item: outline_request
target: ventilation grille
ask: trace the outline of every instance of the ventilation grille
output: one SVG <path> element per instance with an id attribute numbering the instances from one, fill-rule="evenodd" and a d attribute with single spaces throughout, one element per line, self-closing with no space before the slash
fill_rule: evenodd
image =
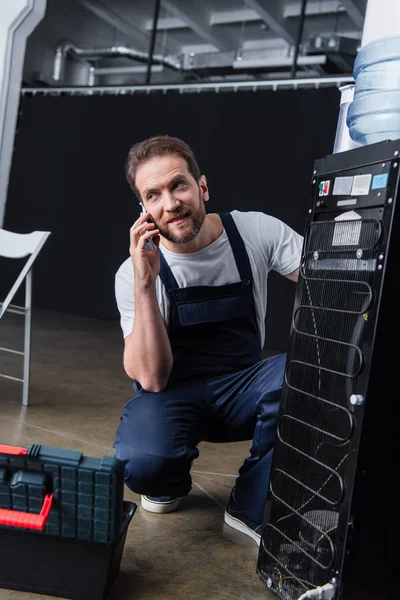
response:
<path id="1" fill-rule="evenodd" d="M 344 497 L 344 475 L 348 454 L 348 446 L 354 430 L 352 413 L 349 409 L 349 398 L 355 387 L 355 380 L 363 367 L 362 340 L 364 326 L 373 301 L 372 282 L 376 265 L 377 245 L 381 235 L 380 223 L 375 219 L 352 221 L 327 221 L 311 223 L 306 239 L 291 339 L 291 347 L 287 361 L 285 386 L 282 396 L 283 409 L 278 427 L 278 439 L 271 478 L 271 513 L 264 531 L 258 566 L 260 575 L 279 597 L 285 600 L 296 599 L 307 590 L 330 581 L 336 551 L 338 512 Z"/>

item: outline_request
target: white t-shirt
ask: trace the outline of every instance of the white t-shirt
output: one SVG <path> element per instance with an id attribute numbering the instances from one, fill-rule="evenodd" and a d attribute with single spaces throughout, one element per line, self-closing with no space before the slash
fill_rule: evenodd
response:
<path id="1" fill-rule="evenodd" d="M 242 212 L 234 210 L 231 214 L 245 245 L 250 261 L 254 283 L 253 288 L 257 320 L 260 332 L 261 348 L 263 348 L 265 337 L 265 320 L 267 305 L 267 278 L 269 271 L 274 270 L 283 275 L 287 275 L 299 268 L 303 238 L 291 228 L 278 219 L 260 212 Z M 180 288 L 196 286 L 218 286 L 236 282 L 240 279 L 231 247 L 225 230 L 213 243 L 193 253 L 173 253 L 160 244 L 160 248 Z M 133 327 L 135 306 L 134 301 L 134 274 L 131 256 L 122 263 L 115 276 L 115 295 L 121 318 L 120 322 L 124 338 L 132 332 Z M 164 286 L 159 276 L 156 281 L 156 293 L 161 313 L 166 325 L 168 325 L 170 303 Z"/>

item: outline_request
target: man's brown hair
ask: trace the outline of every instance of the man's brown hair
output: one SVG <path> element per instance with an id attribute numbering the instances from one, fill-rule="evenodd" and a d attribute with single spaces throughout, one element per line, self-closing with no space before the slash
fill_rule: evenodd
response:
<path id="1" fill-rule="evenodd" d="M 163 136 L 157 136 L 148 138 L 141 142 L 135 144 L 130 150 L 125 165 L 125 172 L 126 178 L 131 188 L 140 199 L 140 194 L 135 183 L 137 170 L 139 165 L 157 156 L 159 157 L 169 155 L 174 155 L 183 158 L 186 162 L 190 173 L 197 182 L 200 178 L 201 174 L 193 152 L 189 146 L 185 142 L 178 138 L 165 135 Z"/>

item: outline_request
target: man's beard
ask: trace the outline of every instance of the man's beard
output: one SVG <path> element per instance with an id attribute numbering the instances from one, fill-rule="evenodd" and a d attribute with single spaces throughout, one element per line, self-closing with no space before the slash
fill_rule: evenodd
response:
<path id="1" fill-rule="evenodd" d="M 171 214 L 171 218 L 175 219 L 182 218 L 187 218 L 192 220 L 192 225 L 189 229 L 185 229 L 181 234 L 173 233 L 167 229 L 156 224 L 160 232 L 160 235 L 170 242 L 177 244 L 184 244 L 192 241 L 199 233 L 206 216 L 205 204 L 199 192 L 199 205 L 198 209 L 187 209 L 183 211 L 179 209 L 174 213 Z"/>

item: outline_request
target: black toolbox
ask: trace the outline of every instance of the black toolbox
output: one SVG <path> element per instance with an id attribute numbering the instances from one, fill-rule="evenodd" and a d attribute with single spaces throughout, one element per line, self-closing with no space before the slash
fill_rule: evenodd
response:
<path id="1" fill-rule="evenodd" d="M 117 458 L 106 456 L 100 459 L 83 456 L 81 452 L 33 444 L 30 449 L 0 445 L 0 588 L 12 589 L 80 600 L 102 600 L 106 598 L 119 569 L 128 527 L 137 507 L 135 503 L 123 501 L 124 482 L 123 465 Z"/>

